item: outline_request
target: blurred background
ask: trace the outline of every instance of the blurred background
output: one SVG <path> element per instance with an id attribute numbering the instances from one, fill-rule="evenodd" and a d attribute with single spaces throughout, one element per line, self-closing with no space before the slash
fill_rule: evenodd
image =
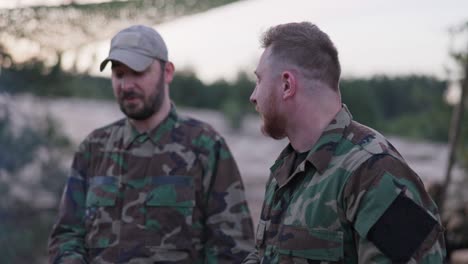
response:
<path id="1" fill-rule="evenodd" d="M 384 133 L 400 151 L 420 177 L 441 209 L 452 263 L 468 263 L 468 132 L 466 98 L 468 81 L 468 2 L 453 0 L 436 1 L 330 0 L 242 0 L 113 0 L 0 0 L 0 249 L 0 263 L 46 263 L 47 238 L 57 212 L 57 207 L 73 153 L 78 143 L 92 130 L 123 117 L 113 98 L 109 68 L 100 74 L 97 66 L 107 55 L 110 39 L 118 30 L 133 24 L 153 25 L 162 35 L 168 46 L 170 58 L 176 65 L 176 76 L 170 88 L 171 96 L 181 112 L 211 123 L 226 139 L 237 161 L 244 180 L 249 204 L 256 225 L 258 220 L 269 168 L 287 142 L 265 138 L 260 132 L 260 121 L 248 99 L 255 84 L 253 72 L 262 51 L 259 45 L 259 37 L 268 27 L 281 23 L 306 20 L 315 23 L 331 37 L 338 49 L 343 71 L 341 89 L 344 103 L 348 105 L 355 119 Z"/>

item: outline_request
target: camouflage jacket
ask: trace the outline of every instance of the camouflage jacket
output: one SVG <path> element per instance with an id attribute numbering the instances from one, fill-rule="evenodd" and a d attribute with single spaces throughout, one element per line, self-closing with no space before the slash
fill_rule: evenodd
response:
<path id="1" fill-rule="evenodd" d="M 237 166 L 224 140 L 208 125 L 199 121 L 178 116 L 173 106 L 170 114 L 159 126 L 149 133 L 138 133 L 126 118 L 91 133 L 80 146 L 74 158 L 71 172 L 62 197 L 57 221 L 53 228 L 49 241 L 50 263 L 240 263 L 254 247 L 252 222 L 244 194 L 244 189 Z"/>
<path id="2" fill-rule="evenodd" d="M 317 142 L 308 153 L 306 159 L 295 168 L 291 167 L 294 162 L 294 151 L 290 145 L 285 148 L 271 168 L 271 176 L 267 184 L 265 198 L 256 236 L 256 250 L 247 257 L 243 263 L 395 263 L 442 263 L 445 256 L 445 247 L 443 233 L 436 205 L 425 191 L 421 180 L 408 166 L 400 155 L 384 137 L 371 129 L 354 121 L 344 105 L 341 110 L 325 130 Z"/>

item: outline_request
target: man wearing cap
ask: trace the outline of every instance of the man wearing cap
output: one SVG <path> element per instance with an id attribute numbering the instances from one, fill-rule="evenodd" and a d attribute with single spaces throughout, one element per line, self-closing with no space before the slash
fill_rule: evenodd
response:
<path id="1" fill-rule="evenodd" d="M 57 221 L 53 228 L 49 242 L 49 263 L 239 263 L 253 247 L 252 223 L 244 194 L 244 189 L 237 166 L 223 138 L 208 124 L 178 115 L 175 106 L 170 101 L 168 89 L 174 74 L 174 66 L 169 60 L 166 46 L 160 35 L 154 29 L 144 26 L 133 26 L 119 32 L 112 40 L 109 55 L 101 64 L 101 71 L 111 62 L 113 91 L 125 118 L 92 132 L 80 145 L 75 155 L 70 173 L 62 198 Z"/>

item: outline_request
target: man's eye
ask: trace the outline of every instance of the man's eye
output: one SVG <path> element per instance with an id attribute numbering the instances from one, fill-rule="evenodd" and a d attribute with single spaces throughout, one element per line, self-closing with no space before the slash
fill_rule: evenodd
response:
<path id="1" fill-rule="evenodd" d="M 124 75 L 122 71 L 115 71 L 114 74 L 115 77 L 119 79 L 123 77 Z"/>
<path id="2" fill-rule="evenodd" d="M 143 72 L 132 71 L 132 74 L 135 76 L 142 76 L 144 74 L 144 70 Z"/>

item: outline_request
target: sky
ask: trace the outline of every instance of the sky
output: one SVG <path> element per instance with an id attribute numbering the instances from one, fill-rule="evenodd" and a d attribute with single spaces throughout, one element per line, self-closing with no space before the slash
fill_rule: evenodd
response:
<path id="1" fill-rule="evenodd" d="M 328 34 L 337 47 L 344 77 L 366 77 L 378 74 L 396 75 L 401 74 L 428 74 L 447 79 L 446 68 L 453 68 L 449 55 L 450 39 L 448 31 L 450 27 L 468 21 L 468 0 L 395 0 L 391 1 L 381 0 L 244 0 L 199 14 L 183 17 L 167 23 L 155 26 L 166 41 L 169 51 L 169 56 L 178 70 L 192 69 L 205 83 L 220 79 L 232 80 L 241 71 L 245 71 L 252 75 L 262 51 L 259 44 L 259 39 L 262 33 L 271 26 L 288 22 L 311 21 Z M 109 40 L 92 44 L 80 54 L 82 65 L 94 64 L 92 73 L 110 76 L 108 70 L 102 73 L 98 72 L 98 62 L 106 57 L 109 45 Z M 92 53 L 97 53 L 99 61 L 91 63 Z M 43 0 L 16 0 L 22 3 L 45 1 Z M 67 0 L 48 0 L 62 3 Z M 96 2 L 100 0 L 80 0 Z M 0 0 L 0 4 L 8 0 Z"/>
<path id="2" fill-rule="evenodd" d="M 374 74 L 394 74 L 417 73 L 433 74 L 443 77 L 445 65 L 450 61 L 448 56 L 449 40 L 448 28 L 468 20 L 468 1 L 392 0 L 394 1 L 376 0 L 346 1 L 330 0 L 256 0 L 237 3 L 200 14 L 180 19 L 157 27 L 167 41 L 171 57 L 177 65 L 190 65 L 204 79 L 211 80 L 219 76 L 233 78 L 241 68 L 250 72 L 254 70 L 262 50 L 259 45 L 259 38 L 263 32 L 271 26 L 288 22 L 309 21 L 317 25 L 328 34 L 337 47 L 345 76 L 368 76 Z"/>

